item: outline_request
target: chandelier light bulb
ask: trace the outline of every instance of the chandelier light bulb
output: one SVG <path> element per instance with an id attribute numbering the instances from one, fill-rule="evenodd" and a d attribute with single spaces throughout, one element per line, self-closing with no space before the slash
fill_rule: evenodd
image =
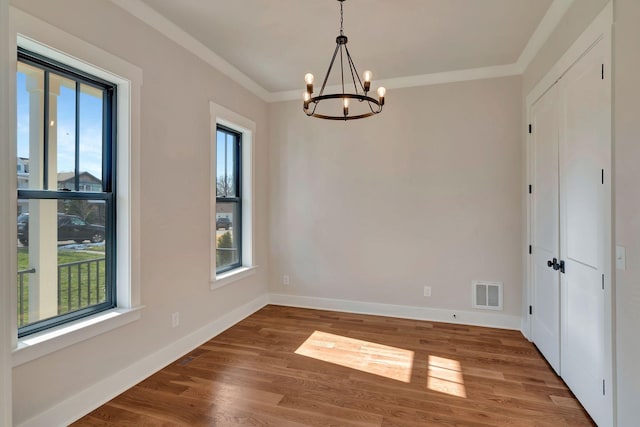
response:
<path id="1" fill-rule="evenodd" d="M 377 91 L 379 98 L 379 102 L 382 107 L 384 104 L 385 99 L 384 98 L 386 93 L 386 89 L 383 87 L 379 87 Z"/>
<path id="2" fill-rule="evenodd" d="M 314 78 L 313 74 L 309 73 L 307 73 L 304 78 L 307 85 L 313 84 L 314 80 Z"/>
<path id="3" fill-rule="evenodd" d="M 303 97 L 304 95 L 304 108 L 306 109 L 308 108 L 311 97 L 311 95 L 310 93 L 305 91 Z"/>
<path id="4" fill-rule="evenodd" d="M 345 117 L 348 116 L 349 112 L 348 106 L 349 108 L 349 102 L 348 98 L 343 98 L 343 113 Z"/>
<path id="5" fill-rule="evenodd" d="M 313 74 L 309 73 L 308 72 L 305 76 L 306 87 L 307 91 L 309 94 L 313 93 L 313 86 L 314 78 Z"/>
<path id="6" fill-rule="evenodd" d="M 370 90 L 371 80 L 372 76 L 372 72 L 370 70 L 366 70 L 363 74 L 364 82 L 364 91 L 367 92 Z"/>

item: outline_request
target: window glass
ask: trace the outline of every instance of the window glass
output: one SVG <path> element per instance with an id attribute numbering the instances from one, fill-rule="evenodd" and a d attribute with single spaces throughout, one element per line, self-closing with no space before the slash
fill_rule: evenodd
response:
<path id="1" fill-rule="evenodd" d="M 116 145 L 111 133 L 103 130 L 113 128 L 115 118 L 103 112 L 111 112 L 115 94 L 115 85 L 86 75 L 66 66 L 20 49 L 18 56 L 17 92 L 18 210 L 17 232 L 18 272 L 18 337 L 23 336 L 92 314 L 115 307 L 115 195 L 113 182 L 104 182 L 103 170 L 110 167 Z M 113 180 L 109 173 L 106 179 Z"/>
<path id="2" fill-rule="evenodd" d="M 240 246 L 239 207 L 237 203 L 220 202 L 216 204 L 216 265 L 219 270 L 224 270 L 240 263 Z"/>
<path id="3" fill-rule="evenodd" d="M 237 186 L 237 181 L 238 177 L 237 173 L 238 165 L 236 164 L 239 135 L 222 130 L 218 130 L 217 135 L 217 181 L 216 185 L 217 193 L 217 197 L 225 198 L 234 197 L 238 197 L 239 193 Z"/>
<path id="4" fill-rule="evenodd" d="M 81 310 L 97 304 L 104 304 L 108 295 L 106 284 L 105 203 L 99 200 L 92 201 L 63 199 L 55 200 L 19 200 L 26 206 L 26 210 L 18 217 L 18 323 L 20 327 Z M 91 223 L 78 216 L 67 212 L 83 213 L 96 222 Z M 33 236 L 39 236 L 39 241 L 33 242 Z M 43 247 L 46 243 L 51 247 Z M 87 205 L 79 209 L 82 204 Z"/>
<path id="5" fill-rule="evenodd" d="M 101 182 L 102 178 L 103 132 L 102 123 L 94 119 L 103 116 L 103 91 L 85 84 L 80 84 L 80 90 L 79 127 L 80 132 L 79 139 L 79 151 L 80 191 L 102 191 Z"/>
<path id="6" fill-rule="evenodd" d="M 217 130 L 216 149 L 216 225 L 215 229 L 216 255 L 216 272 L 219 273 L 227 271 L 242 265 L 242 241 L 241 236 L 242 232 L 241 215 L 240 172 L 241 134 L 225 127 L 219 126 Z"/>
<path id="7" fill-rule="evenodd" d="M 55 147 L 57 154 L 56 162 L 57 176 L 56 183 L 50 182 L 49 189 L 76 190 L 75 181 L 76 148 L 75 144 L 76 138 L 75 132 L 76 126 L 76 81 L 53 73 L 49 73 L 49 109 L 48 113 L 49 147 Z"/>
<path id="8" fill-rule="evenodd" d="M 42 138 L 41 131 L 41 126 L 38 125 L 37 118 L 43 117 L 43 106 L 40 100 L 40 94 L 44 86 L 44 71 L 22 62 L 18 62 L 16 81 L 17 107 L 17 165 L 17 188 L 42 188 L 37 166 L 33 175 L 30 174 L 31 164 L 30 152 L 32 143 L 38 149 L 41 145 Z M 39 150 L 35 150 L 36 155 Z"/>

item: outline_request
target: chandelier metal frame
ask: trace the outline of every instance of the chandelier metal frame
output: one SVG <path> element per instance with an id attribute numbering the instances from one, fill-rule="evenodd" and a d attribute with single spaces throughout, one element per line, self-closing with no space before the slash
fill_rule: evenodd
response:
<path id="1" fill-rule="evenodd" d="M 330 120 L 340 120 L 344 121 L 364 118 L 372 116 L 381 112 L 384 106 L 386 89 L 381 86 L 378 90 L 378 100 L 368 95 L 371 87 L 371 72 L 366 70 L 362 79 L 361 79 L 347 46 L 348 38 L 344 35 L 343 22 L 343 4 L 345 0 L 338 0 L 340 4 L 340 33 L 336 38 L 336 46 L 322 84 L 320 91 L 317 96 L 313 96 L 313 75 L 309 73 L 305 76 L 306 86 L 306 92 L 304 93 L 303 110 L 307 116 Z M 340 52 L 341 93 L 324 94 L 327 83 L 337 57 Z M 333 115 L 316 113 L 316 109 L 321 101 L 331 99 L 342 99 L 342 114 Z M 370 111 L 362 114 L 349 115 L 349 103 L 351 99 L 366 103 Z M 353 84 L 354 92 L 350 93 L 345 91 L 345 74 L 350 75 Z M 345 73 L 345 61 L 347 66 L 347 73 Z M 350 83 L 346 82 L 349 87 Z"/>

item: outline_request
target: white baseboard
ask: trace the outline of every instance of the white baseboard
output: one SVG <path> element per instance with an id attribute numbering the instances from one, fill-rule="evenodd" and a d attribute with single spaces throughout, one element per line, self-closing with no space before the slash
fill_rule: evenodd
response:
<path id="1" fill-rule="evenodd" d="M 227 329 L 265 306 L 269 301 L 268 295 L 264 294 L 222 316 L 214 321 L 117 373 L 95 384 L 21 424 L 20 427 L 45 427 L 70 424 L 146 378 Z"/>
<path id="2" fill-rule="evenodd" d="M 516 330 L 521 330 L 521 320 L 519 316 L 508 315 L 493 311 L 486 312 L 453 310 L 424 307 L 398 305 L 337 299 L 279 294 L 269 294 L 269 303 L 286 306 L 327 310 L 411 319 L 442 322 Z"/>

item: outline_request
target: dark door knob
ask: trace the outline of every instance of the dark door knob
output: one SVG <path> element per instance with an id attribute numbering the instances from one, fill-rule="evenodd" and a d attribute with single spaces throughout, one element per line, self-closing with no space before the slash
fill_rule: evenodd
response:
<path id="1" fill-rule="evenodd" d="M 561 273 L 565 274 L 565 262 L 562 260 L 557 266 Z"/>
<path id="2" fill-rule="evenodd" d="M 553 260 L 551 261 L 547 261 L 547 266 L 552 268 L 557 271 L 560 267 L 560 266 L 558 263 L 558 262 L 557 258 L 553 258 Z"/>
<path id="3" fill-rule="evenodd" d="M 547 261 L 547 266 L 549 267 L 553 267 L 554 263 L 550 260 Z"/>

